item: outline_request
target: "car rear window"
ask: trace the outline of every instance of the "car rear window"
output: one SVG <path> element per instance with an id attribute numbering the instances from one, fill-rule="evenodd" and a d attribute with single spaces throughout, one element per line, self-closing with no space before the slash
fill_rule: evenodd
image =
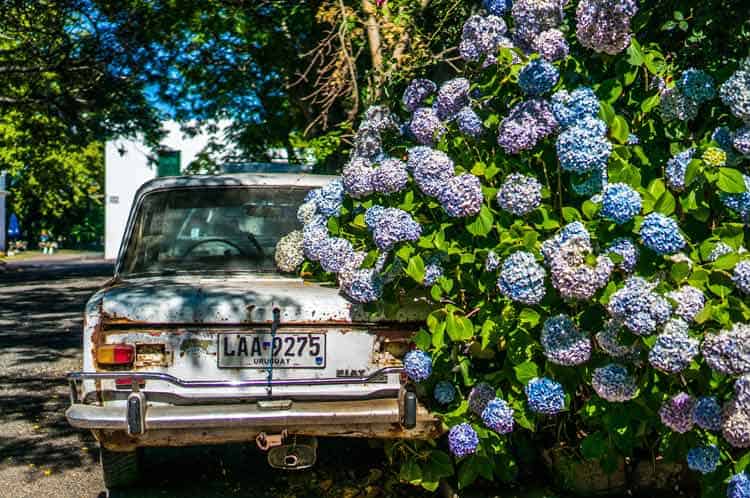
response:
<path id="1" fill-rule="evenodd" d="M 274 253 L 276 244 L 281 237 L 294 230 L 302 228 L 295 215 L 308 190 L 300 187 L 222 187 L 166 190 L 147 194 L 141 202 L 124 254 L 122 274 L 160 273 L 204 271 L 252 271 L 275 272 Z"/>

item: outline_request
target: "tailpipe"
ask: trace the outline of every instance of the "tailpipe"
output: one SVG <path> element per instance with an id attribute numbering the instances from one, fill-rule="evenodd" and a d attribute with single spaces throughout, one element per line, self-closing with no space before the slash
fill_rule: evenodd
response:
<path id="1" fill-rule="evenodd" d="M 302 470 L 312 467 L 316 463 L 317 457 L 317 438 L 313 437 L 295 437 L 291 444 L 284 444 L 269 449 L 267 458 L 270 466 L 277 469 L 292 470 Z"/>

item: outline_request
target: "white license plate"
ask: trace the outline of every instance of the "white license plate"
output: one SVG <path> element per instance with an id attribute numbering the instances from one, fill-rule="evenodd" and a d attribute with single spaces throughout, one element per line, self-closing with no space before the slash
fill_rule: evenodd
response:
<path id="1" fill-rule="evenodd" d="M 218 338 L 218 367 L 251 368 L 267 369 L 272 361 L 274 369 L 305 369 L 324 368 L 326 364 L 326 334 L 278 333 L 273 338 L 271 333 L 265 330 L 261 330 L 254 333 L 232 334 L 220 334 Z"/>

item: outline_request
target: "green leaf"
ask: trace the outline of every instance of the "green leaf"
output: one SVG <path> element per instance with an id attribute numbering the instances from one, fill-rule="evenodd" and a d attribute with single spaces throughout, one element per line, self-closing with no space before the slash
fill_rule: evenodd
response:
<path id="1" fill-rule="evenodd" d="M 722 191 L 728 193 L 742 193 L 746 191 L 746 188 L 743 176 L 741 172 L 732 168 L 721 167 L 718 174 L 717 187 Z"/>
<path id="2" fill-rule="evenodd" d="M 613 121 L 610 126 L 610 133 L 612 137 L 616 139 L 619 143 L 623 144 L 627 142 L 630 132 L 627 122 L 623 116 L 618 115 L 614 117 Z"/>
<path id="3" fill-rule="evenodd" d="M 603 432 L 599 431 L 585 437 L 581 443 L 581 453 L 586 459 L 593 460 L 597 460 L 603 457 L 608 451 L 608 444 L 606 436 Z"/>
<path id="4" fill-rule="evenodd" d="M 399 474 L 399 478 L 402 482 L 406 482 L 415 485 L 420 485 L 422 477 L 422 473 L 421 469 L 419 465 L 414 458 L 410 458 L 402 463 Z"/>
<path id="5" fill-rule="evenodd" d="M 530 308 L 524 308 L 519 315 L 519 319 L 521 323 L 528 323 L 531 327 L 535 327 L 539 322 L 541 317 L 539 313 L 534 310 Z"/>
<path id="6" fill-rule="evenodd" d="M 432 336 L 426 330 L 420 329 L 415 335 L 413 339 L 414 342 L 419 349 L 426 350 L 430 348 L 432 341 Z"/>
<path id="7" fill-rule="evenodd" d="M 568 223 L 576 221 L 580 221 L 582 219 L 580 214 L 577 209 L 572 207 L 566 206 L 562 208 L 562 215 L 564 220 Z"/>
<path id="8" fill-rule="evenodd" d="M 612 105 L 604 101 L 600 102 L 600 116 L 605 123 L 609 126 L 611 126 L 615 118 L 616 114 L 614 109 Z"/>
<path id="9" fill-rule="evenodd" d="M 516 378 L 520 383 L 525 384 L 532 379 L 539 376 L 538 368 L 536 364 L 532 361 L 527 361 L 521 364 L 513 366 Z"/>
<path id="10" fill-rule="evenodd" d="M 596 216 L 600 207 L 600 204 L 595 203 L 589 200 L 585 200 L 582 205 L 582 210 L 585 217 L 589 220 L 593 220 Z"/>
<path id="11" fill-rule="evenodd" d="M 676 283 L 680 283 L 688 277 L 690 273 L 690 266 L 688 262 L 680 262 L 673 265 L 671 269 L 671 273 L 672 277 Z"/>
<path id="12" fill-rule="evenodd" d="M 686 169 L 685 178 L 685 185 L 688 186 L 702 173 L 703 163 L 700 159 L 692 159 L 688 164 Z"/>
<path id="13" fill-rule="evenodd" d="M 457 316 L 451 312 L 446 316 L 446 328 L 448 335 L 452 341 L 456 342 L 465 341 L 472 338 L 474 333 L 473 325 L 470 319 L 469 319 L 464 316 Z"/>
<path id="14" fill-rule="evenodd" d="M 479 475 L 479 465 L 474 461 L 474 457 L 471 457 L 464 461 L 461 465 L 458 472 L 458 484 L 460 489 L 463 489 L 471 485 Z"/>
<path id="15" fill-rule="evenodd" d="M 483 205 L 478 215 L 470 222 L 466 224 L 467 231 L 473 235 L 478 236 L 486 236 L 492 229 L 494 219 L 492 213 L 488 207 Z"/>
<path id="16" fill-rule="evenodd" d="M 657 94 L 649 97 L 645 99 L 641 102 L 641 109 L 643 113 L 648 113 L 660 104 L 660 96 Z"/>
<path id="17" fill-rule="evenodd" d="M 416 255 L 410 258 L 405 272 L 417 282 L 421 284 L 424 280 L 425 272 L 425 267 L 424 262 L 420 255 Z"/>
<path id="18" fill-rule="evenodd" d="M 644 62 L 644 57 L 639 43 L 633 38 L 630 43 L 627 49 L 627 53 L 628 57 L 627 61 L 630 65 L 637 66 L 641 66 Z"/>
<path id="19" fill-rule="evenodd" d="M 657 200 L 653 206 L 653 210 L 659 212 L 668 216 L 674 213 L 676 206 L 676 202 L 674 197 L 669 191 L 665 191 Z"/>

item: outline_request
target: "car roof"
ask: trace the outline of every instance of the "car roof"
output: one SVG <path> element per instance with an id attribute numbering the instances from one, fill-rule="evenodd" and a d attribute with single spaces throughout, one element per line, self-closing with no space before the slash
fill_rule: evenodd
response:
<path id="1" fill-rule="evenodd" d="M 136 199 L 151 192 L 156 191 L 187 188 L 216 187 L 250 187 L 254 186 L 275 187 L 297 187 L 310 189 L 324 186 L 331 181 L 337 178 L 336 176 L 301 173 L 231 173 L 233 174 L 210 175 L 199 175 L 160 177 L 146 182 L 137 190 Z"/>

